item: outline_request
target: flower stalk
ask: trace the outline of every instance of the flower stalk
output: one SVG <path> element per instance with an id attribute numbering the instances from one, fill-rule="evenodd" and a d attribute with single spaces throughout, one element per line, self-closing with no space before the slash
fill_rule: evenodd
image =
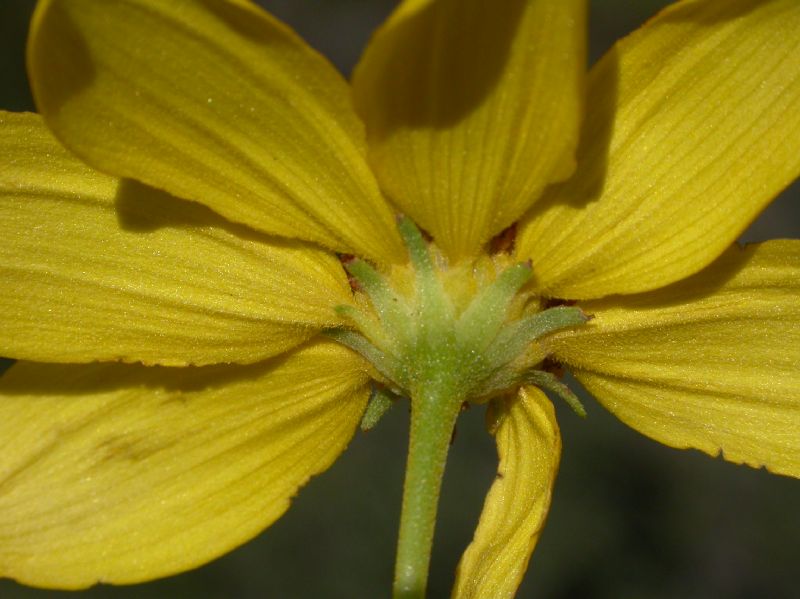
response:
<path id="1" fill-rule="evenodd" d="M 412 400 L 410 435 L 395 567 L 393 599 L 421 599 L 425 597 L 430 559 L 442 478 L 454 426 L 462 404 L 456 385 L 428 388 Z"/>

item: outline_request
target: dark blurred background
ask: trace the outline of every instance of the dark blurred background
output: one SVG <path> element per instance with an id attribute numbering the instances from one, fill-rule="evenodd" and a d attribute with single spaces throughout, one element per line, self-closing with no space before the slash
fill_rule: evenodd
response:
<path id="1" fill-rule="evenodd" d="M 588 397 L 584 399 L 590 417 L 583 421 L 557 401 L 564 450 L 550 517 L 518 597 L 522 599 L 794 599 L 800 596 L 797 573 L 800 557 L 800 481 L 710 459 L 696 451 L 679 451 L 660 446 L 625 427 Z M 76 595 L 96 599 L 160 598 L 166 599 L 313 598 L 352 599 L 389 597 L 407 437 L 407 411 L 398 406 L 371 433 L 359 434 L 335 466 L 304 488 L 287 514 L 265 533 L 234 552 L 196 571 L 134 587 L 97 587 Z M 460 420 L 445 479 L 428 595 L 431 599 L 448 598 L 456 563 L 471 536 L 496 466 L 495 446 L 483 429 L 483 409 L 472 408 Z M 291 25 L 348 75 L 370 34 L 396 3 L 391 0 L 264 0 L 260 3 Z M 24 43 L 34 0 L 0 0 L 0 110 L 33 110 L 24 68 Z M 596 60 L 615 40 L 634 29 L 668 2 L 661 0 L 593 0 L 591 18 L 591 61 Z M 796 184 L 764 213 L 743 238 L 748 241 L 800 236 L 800 187 Z M 0 596 L 4 599 L 55 599 L 69 593 L 31 589 L 0 580 Z"/>

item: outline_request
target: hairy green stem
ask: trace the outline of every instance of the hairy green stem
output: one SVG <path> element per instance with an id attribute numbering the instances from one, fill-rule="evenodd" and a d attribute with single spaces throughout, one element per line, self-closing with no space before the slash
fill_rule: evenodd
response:
<path id="1" fill-rule="evenodd" d="M 425 595 L 441 483 L 453 430 L 462 402 L 460 396 L 452 392 L 454 386 L 446 385 L 444 389 L 438 389 L 433 385 L 412 398 L 410 436 L 394 580 L 393 599 L 423 599 Z"/>

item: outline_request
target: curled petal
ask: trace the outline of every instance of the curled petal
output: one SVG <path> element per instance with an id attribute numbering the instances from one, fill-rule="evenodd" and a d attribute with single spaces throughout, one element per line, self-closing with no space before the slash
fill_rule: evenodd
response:
<path id="1" fill-rule="evenodd" d="M 500 459 L 497 476 L 487 496 L 474 538 L 459 563 L 452 599 L 513 599 L 524 574 L 548 512 L 561 452 L 561 440 L 552 403 L 539 389 L 531 387 L 520 391 L 518 397 L 503 402 L 500 423 L 495 435 Z"/>

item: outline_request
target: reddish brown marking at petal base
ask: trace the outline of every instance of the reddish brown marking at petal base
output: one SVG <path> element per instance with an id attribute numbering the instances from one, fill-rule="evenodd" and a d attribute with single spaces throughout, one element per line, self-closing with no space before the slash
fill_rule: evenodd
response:
<path id="1" fill-rule="evenodd" d="M 345 272 L 347 276 L 348 282 L 352 292 L 357 292 L 364 291 L 357 279 L 350 275 L 345 267 Z M 348 264 L 356 260 L 356 256 L 352 254 L 342 253 L 337 253 L 336 255 L 343 267 Z"/>
<path id="2" fill-rule="evenodd" d="M 564 379 L 565 371 L 562 365 L 551 358 L 547 358 L 543 361 L 541 370 L 552 373 L 553 374 L 560 379 Z"/>
<path id="3" fill-rule="evenodd" d="M 555 307 L 564 306 L 575 306 L 578 302 L 575 300 L 568 300 L 557 298 L 547 298 L 544 303 L 543 310 Z"/>
<path id="4" fill-rule="evenodd" d="M 490 240 L 489 245 L 489 250 L 491 254 L 502 253 L 510 254 L 513 252 L 517 234 L 517 226 L 515 222 Z"/>

